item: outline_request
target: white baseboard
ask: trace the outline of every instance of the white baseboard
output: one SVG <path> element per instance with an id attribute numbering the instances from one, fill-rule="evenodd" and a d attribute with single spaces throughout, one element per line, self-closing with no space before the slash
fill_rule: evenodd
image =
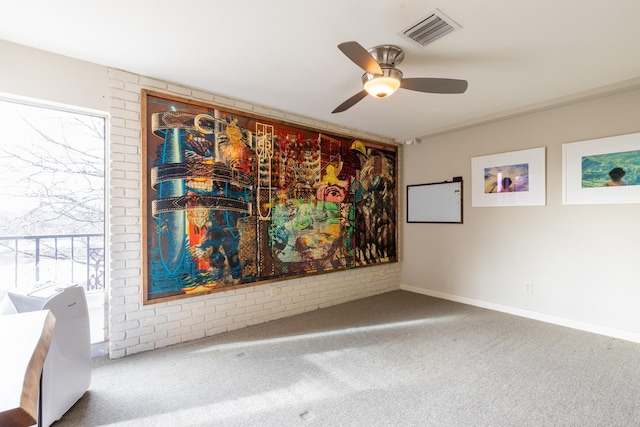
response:
<path id="1" fill-rule="evenodd" d="M 592 324 L 564 318 L 499 304 L 475 299 L 422 288 L 404 284 L 400 284 L 400 289 L 429 296 L 461 303 L 515 315 L 575 329 L 589 332 L 633 342 L 640 343 L 640 334 Z"/>

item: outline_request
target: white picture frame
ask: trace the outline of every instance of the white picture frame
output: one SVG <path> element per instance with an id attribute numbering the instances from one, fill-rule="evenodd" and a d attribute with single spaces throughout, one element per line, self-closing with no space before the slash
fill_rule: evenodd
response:
<path id="1" fill-rule="evenodd" d="M 472 188 L 472 207 L 521 206 L 546 206 L 546 147 L 534 148 L 497 154 L 475 157 L 471 158 Z"/>
<path id="2" fill-rule="evenodd" d="M 635 133 L 562 144 L 563 181 L 562 192 L 562 202 L 567 205 L 574 204 L 613 204 L 640 203 L 640 133 Z M 610 175 L 614 168 L 621 168 L 625 175 L 620 179 L 625 184 L 617 185 Z"/>

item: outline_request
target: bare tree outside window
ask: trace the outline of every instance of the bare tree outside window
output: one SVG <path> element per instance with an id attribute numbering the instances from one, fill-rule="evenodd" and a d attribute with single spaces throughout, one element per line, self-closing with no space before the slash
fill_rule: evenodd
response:
<path id="1" fill-rule="evenodd" d="M 0 283 L 0 300 L 10 288 L 42 285 L 49 283 L 78 283 L 86 287 L 87 292 L 104 290 L 104 244 L 105 118 L 100 116 L 0 100 L 0 273 L 4 279 Z"/>
<path id="2" fill-rule="evenodd" d="M 0 102 L 0 213 L 0 236 L 16 235 L 39 234 L 104 233 L 104 146 L 105 118 L 6 102 Z"/>

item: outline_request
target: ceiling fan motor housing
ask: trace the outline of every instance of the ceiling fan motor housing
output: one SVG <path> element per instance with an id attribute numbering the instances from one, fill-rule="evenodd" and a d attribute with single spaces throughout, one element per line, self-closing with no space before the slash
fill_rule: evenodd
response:
<path id="1" fill-rule="evenodd" d="M 404 52 L 400 47 L 393 45 L 378 45 L 366 51 L 379 63 L 383 73 L 382 75 L 370 73 L 366 73 L 362 76 L 362 80 L 365 90 L 374 97 L 383 98 L 393 94 L 400 86 L 403 76 L 402 72 L 398 69 L 394 67 L 401 63 L 404 58 Z"/>
<path id="2" fill-rule="evenodd" d="M 379 45 L 369 49 L 368 50 L 369 53 L 383 68 L 385 65 L 393 67 L 398 65 L 402 62 L 404 58 L 404 54 L 403 50 L 399 47 L 394 45 Z"/>

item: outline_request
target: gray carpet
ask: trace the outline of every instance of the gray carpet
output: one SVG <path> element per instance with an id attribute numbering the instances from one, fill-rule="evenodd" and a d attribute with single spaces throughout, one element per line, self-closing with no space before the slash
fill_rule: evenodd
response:
<path id="1" fill-rule="evenodd" d="M 640 344 L 633 343 L 403 291 L 396 291 L 184 344 L 114 360 L 95 360 L 91 390 L 54 426 L 514 426 L 640 426 Z"/>

